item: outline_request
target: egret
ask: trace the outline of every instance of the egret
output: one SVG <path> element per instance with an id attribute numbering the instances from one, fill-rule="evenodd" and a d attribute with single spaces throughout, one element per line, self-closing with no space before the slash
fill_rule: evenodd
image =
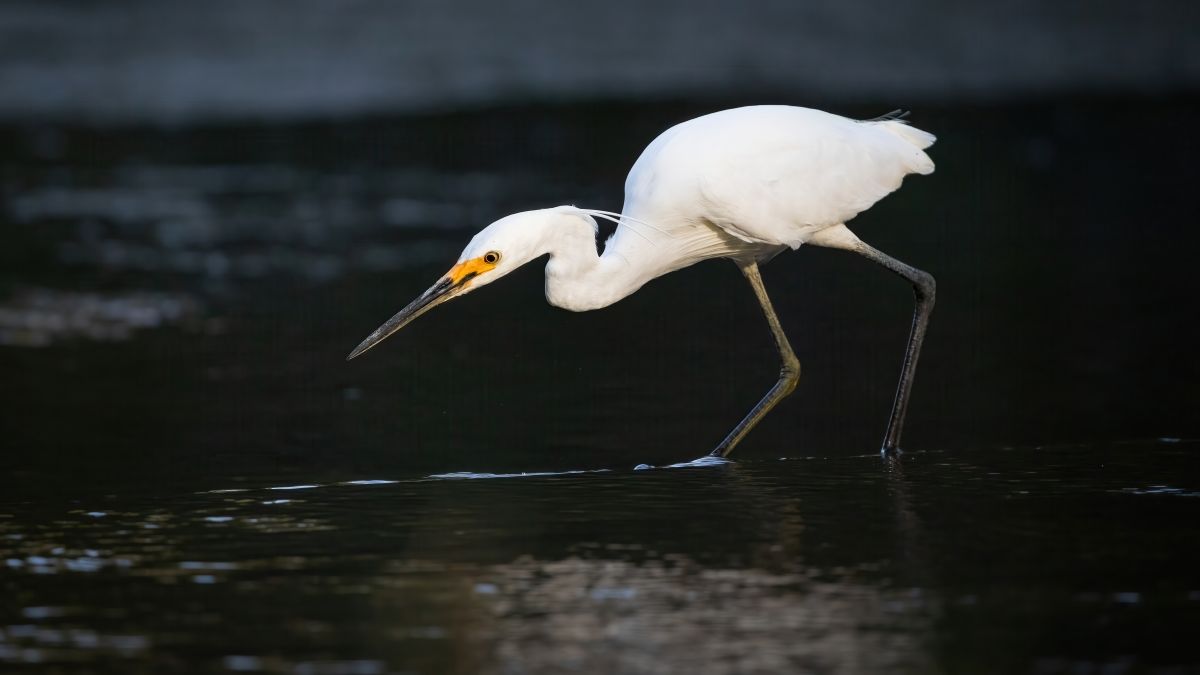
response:
<path id="1" fill-rule="evenodd" d="M 863 122 L 813 109 L 789 106 L 750 106 L 712 113 L 678 124 L 659 135 L 640 155 L 627 177 L 622 213 L 566 206 L 517 213 L 493 222 L 472 238 L 453 267 L 432 286 L 363 340 L 346 359 L 356 358 L 432 308 L 484 286 L 545 255 L 545 293 L 549 304 L 576 312 L 611 306 L 651 280 L 707 259 L 732 259 L 749 283 L 764 314 L 782 363 L 777 382 L 710 454 L 725 457 L 766 414 L 797 387 L 801 366 L 787 339 L 761 279 L 759 266 L 786 249 L 808 244 L 854 252 L 909 281 L 915 293 L 915 309 L 896 394 L 882 448 L 885 453 L 897 453 L 915 370 L 935 298 L 935 281 L 931 275 L 895 259 L 861 241 L 845 223 L 899 187 L 906 174 L 930 174 L 935 166 L 924 150 L 933 144 L 935 136 L 908 125 L 901 110 Z M 618 225 L 601 249 L 597 246 L 598 217 Z"/>

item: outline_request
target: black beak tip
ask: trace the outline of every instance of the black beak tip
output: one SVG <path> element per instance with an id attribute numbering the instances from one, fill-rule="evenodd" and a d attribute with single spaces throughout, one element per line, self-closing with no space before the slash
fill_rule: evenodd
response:
<path id="1" fill-rule="evenodd" d="M 354 349 L 346 358 L 347 362 L 353 360 L 379 343 L 431 307 L 446 299 L 446 294 L 455 287 L 450 278 L 444 278 L 378 328 Z"/>

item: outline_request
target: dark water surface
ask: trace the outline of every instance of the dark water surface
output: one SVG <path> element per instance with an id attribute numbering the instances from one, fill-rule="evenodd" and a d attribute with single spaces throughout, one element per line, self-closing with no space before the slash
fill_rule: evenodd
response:
<path id="1" fill-rule="evenodd" d="M 1193 637 L 1200 604 L 1197 548 L 1181 536 L 1200 519 L 1200 443 L 1149 442 L 1090 446 L 913 453 L 896 465 L 874 456 L 758 458 L 723 465 L 531 475 L 364 476 L 340 483 L 229 482 L 196 492 L 100 494 L 8 502 L 0 527 L 5 603 L 0 612 L 0 657 L 9 669 L 77 671 L 100 664 L 122 673 L 194 670 L 304 673 L 655 672 L 1186 672 L 1196 664 Z"/>
<path id="2" fill-rule="evenodd" d="M 877 456 L 912 307 L 909 289 L 884 272 L 836 251 L 803 250 L 778 257 L 763 274 L 805 370 L 799 388 L 723 463 L 652 469 L 704 456 L 773 381 L 777 366 L 767 330 L 740 275 L 720 260 L 678 272 L 604 311 L 573 315 L 545 305 L 539 265 L 425 316 L 358 361 L 342 360 L 359 340 L 448 269 L 473 231 L 507 212 L 564 203 L 619 209 L 624 171 L 659 129 L 719 105 L 693 103 L 519 108 L 416 118 L 182 128 L 0 127 L 0 374 L 0 672 L 618 673 L 938 672 L 951 673 L 1180 673 L 1200 670 L 1192 637 L 1200 623 L 1200 403 L 1193 201 L 1195 101 L 1055 102 L 1017 107 L 920 110 L 914 121 L 938 134 L 935 175 L 917 179 L 851 224 L 868 242 L 938 276 L 938 305 L 917 379 L 900 463 Z M 893 105 L 838 111 L 868 117 Z"/>

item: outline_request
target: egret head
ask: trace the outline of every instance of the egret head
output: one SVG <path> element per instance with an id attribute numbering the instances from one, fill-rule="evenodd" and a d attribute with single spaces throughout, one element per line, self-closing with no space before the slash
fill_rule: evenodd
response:
<path id="1" fill-rule="evenodd" d="M 372 333 L 350 353 L 346 360 L 353 359 L 376 345 L 433 307 L 482 287 L 508 274 L 523 265 L 545 254 L 548 250 L 547 244 L 556 224 L 561 223 L 564 217 L 574 219 L 586 218 L 591 228 L 595 226 L 594 222 L 573 206 L 514 213 L 494 222 L 475 235 L 462 252 L 457 263 L 431 287 Z"/>

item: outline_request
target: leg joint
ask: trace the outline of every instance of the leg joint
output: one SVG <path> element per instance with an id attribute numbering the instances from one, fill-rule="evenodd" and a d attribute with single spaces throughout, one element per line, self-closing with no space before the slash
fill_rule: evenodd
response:
<path id="1" fill-rule="evenodd" d="M 797 357 L 793 353 L 789 353 L 783 356 L 783 363 L 780 370 L 780 381 L 785 384 L 785 392 L 789 393 L 795 389 L 800 378 L 801 370 L 801 366 Z"/>
<path id="2" fill-rule="evenodd" d="M 915 273 L 913 281 L 914 294 L 919 302 L 925 302 L 932 305 L 936 297 L 936 281 L 934 277 L 927 272 L 914 269 Z"/>

